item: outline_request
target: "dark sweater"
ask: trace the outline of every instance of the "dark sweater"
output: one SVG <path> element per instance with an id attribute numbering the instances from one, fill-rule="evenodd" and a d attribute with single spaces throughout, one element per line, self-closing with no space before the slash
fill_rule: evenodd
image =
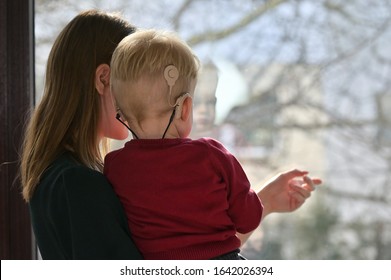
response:
<path id="1" fill-rule="evenodd" d="M 57 159 L 45 172 L 30 202 L 30 211 L 34 233 L 43 259 L 141 259 L 141 255 L 131 239 L 126 218 L 122 206 L 105 177 L 100 173 L 77 163 L 69 154 L 64 154 Z"/>

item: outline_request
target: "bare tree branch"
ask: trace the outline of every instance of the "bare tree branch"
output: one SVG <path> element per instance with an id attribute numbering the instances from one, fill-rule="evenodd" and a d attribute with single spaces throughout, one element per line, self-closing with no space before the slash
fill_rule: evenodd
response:
<path id="1" fill-rule="evenodd" d="M 288 0 L 270 0 L 263 5 L 256 8 L 253 12 L 246 15 L 234 25 L 223 30 L 217 31 L 213 31 L 206 33 L 199 34 L 192 37 L 187 40 L 188 43 L 193 46 L 201 43 L 206 42 L 214 41 L 222 39 L 234 33 L 248 25 L 270 10 L 287 1 Z"/>
<path id="2" fill-rule="evenodd" d="M 334 190 L 329 188 L 326 188 L 322 190 L 329 195 L 336 197 L 341 198 L 352 200 L 358 200 L 371 202 L 375 203 L 379 203 L 383 204 L 388 205 L 391 203 L 390 199 L 383 195 L 374 195 L 362 194 L 338 190 Z"/>
<path id="3" fill-rule="evenodd" d="M 182 5 L 178 10 L 174 16 L 173 15 L 172 21 L 174 28 L 174 30 L 179 30 L 180 23 L 180 19 L 181 19 L 184 12 L 190 7 L 193 2 L 193 0 L 185 0 Z"/>

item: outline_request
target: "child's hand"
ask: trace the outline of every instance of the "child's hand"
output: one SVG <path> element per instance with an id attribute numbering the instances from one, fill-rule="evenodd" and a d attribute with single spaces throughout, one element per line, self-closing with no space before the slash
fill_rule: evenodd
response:
<path id="1" fill-rule="evenodd" d="M 315 186 L 320 184 L 323 182 L 318 178 L 311 178 L 307 176 L 308 172 L 295 169 L 279 174 L 266 183 L 263 189 L 258 194 L 259 197 L 264 205 L 263 216 L 264 217 L 273 212 L 291 212 L 299 208 L 311 194 L 311 192 L 315 190 Z"/>

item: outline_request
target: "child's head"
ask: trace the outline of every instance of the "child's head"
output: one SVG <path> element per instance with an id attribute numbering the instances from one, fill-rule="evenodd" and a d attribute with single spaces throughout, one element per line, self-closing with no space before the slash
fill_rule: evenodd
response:
<path id="1" fill-rule="evenodd" d="M 155 119 L 163 119 L 166 123 L 168 120 L 166 116 L 170 116 L 175 108 L 176 112 L 174 116 L 179 117 L 181 108 L 181 103 L 187 98 L 181 98 L 187 93 L 192 97 L 196 83 L 199 64 L 197 58 L 188 45 L 174 34 L 169 32 L 153 30 L 138 30 L 121 41 L 113 54 L 111 65 L 111 88 L 118 107 L 124 117 L 133 128 L 138 126 L 142 127 L 144 121 Z"/>

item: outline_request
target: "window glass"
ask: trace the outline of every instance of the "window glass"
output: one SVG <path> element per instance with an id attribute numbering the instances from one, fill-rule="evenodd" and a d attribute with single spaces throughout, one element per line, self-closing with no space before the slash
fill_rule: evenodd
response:
<path id="1" fill-rule="evenodd" d="M 121 12 L 125 18 L 140 28 L 153 28 L 173 30 L 189 43 L 201 60 L 203 66 L 194 99 L 194 125 L 191 137 L 213 137 L 222 142 L 241 162 L 254 188 L 259 189 L 264 181 L 278 172 L 293 168 L 307 169 L 312 176 L 320 177 L 324 181 L 304 207 L 292 214 L 275 214 L 267 218 L 243 249 L 250 259 L 391 259 L 391 115 L 391 79 L 391 2 L 386 0 L 369 2 L 362 0 L 343 1 L 337 0 L 302 1 L 228 0 L 167 0 L 145 1 L 138 0 L 84 1 L 73 0 L 61 1 L 36 0 L 36 79 L 38 100 L 43 87 L 42 83 L 47 56 L 54 39 L 65 24 L 79 12 L 91 8 Z M 120 148 L 124 142 L 113 142 L 112 149 Z"/>

